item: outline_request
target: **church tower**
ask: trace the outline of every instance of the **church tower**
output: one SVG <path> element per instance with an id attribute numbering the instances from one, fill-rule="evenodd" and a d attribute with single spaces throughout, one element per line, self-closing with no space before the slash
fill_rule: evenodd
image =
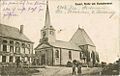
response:
<path id="1" fill-rule="evenodd" d="M 47 38 L 48 42 L 55 42 L 56 38 L 55 35 L 55 30 L 51 24 L 50 17 L 49 9 L 48 2 L 47 0 L 46 10 L 45 17 L 45 24 L 41 31 L 41 39 Z"/>

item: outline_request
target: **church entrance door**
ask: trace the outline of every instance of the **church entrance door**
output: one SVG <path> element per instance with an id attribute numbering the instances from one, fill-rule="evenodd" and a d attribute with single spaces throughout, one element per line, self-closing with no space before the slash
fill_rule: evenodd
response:
<path id="1" fill-rule="evenodd" d="M 41 57 L 41 65 L 44 65 L 45 63 L 45 55 L 44 53 Z"/>

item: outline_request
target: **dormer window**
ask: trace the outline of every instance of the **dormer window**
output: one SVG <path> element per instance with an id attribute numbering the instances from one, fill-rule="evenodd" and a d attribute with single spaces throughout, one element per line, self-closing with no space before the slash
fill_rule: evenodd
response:
<path id="1" fill-rule="evenodd" d="M 12 41 L 10 41 L 10 44 L 13 45 L 15 43 Z"/>
<path id="2" fill-rule="evenodd" d="M 7 41 L 8 40 L 3 40 L 3 44 L 4 42 L 6 45 Z"/>

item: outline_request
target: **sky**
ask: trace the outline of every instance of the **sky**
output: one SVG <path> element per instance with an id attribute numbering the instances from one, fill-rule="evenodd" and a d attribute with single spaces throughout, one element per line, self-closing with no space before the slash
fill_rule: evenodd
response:
<path id="1" fill-rule="evenodd" d="M 120 50 L 119 45 L 120 39 L 119 32 L 120 26 L 119 28 L 120 21 L 119 23 L 120 18 L 119 14 L 119 10 L 118 10 L 120 6 L 119 5 L 120 2 L 117 2 L 120 0 L 113 0 L 115 1 L 109 0 L 100 0 L 102 1 L 96 0 L 78 0 L 74 1 L 64 0 L 65 1 L 59 0 L 52 0 L 50 1 L 49 2 L 50 16 L 51 20 L 51 24 L 56 30 L 56 39 L 65 41 L 69 41 L 70 39 L 78 28 L 79 27 L 84 28 L 87 33 L 90 37 L 96 46 L 96 51 L 99 53 L 101 62 L 102 61 L 108 62 L 114 62 L 120 55 Z M 3 4 L 2 0 L 1 2 L 1 6 L 0 23 L 15 27 L 19 28 L 21 26 L 19 25 L 24 25 L 24 32 L 27 37 L 32 41 L 34 42 L 34 47 L 35 47 L 39 44 L 40 36 L 41 38 L 40 31 L 44 25 L 45 13 L 45 2 L 44 0 L 37 0 L 37 1 L 40 1 L 41 4 L 39 4 L 39 2 L 36 2 L 36 0 L 32 1 L 31 1 L 27 3 L 24 5 L 25 9 L 23 12 L 20 11 L 21 5 L 17 4 L 18 5 L 12 4 L 10 4 L 10 0 L 9 0 L 7 2 L 7 4 Z M 79 8 L 82 12 L 84 11 L 80 9 L 85 6 L 83 5 L 75 5 L 75 3 L 83 3 L 81 4 L 88 3 L 101 3 L 106 2 L 113 3 L 110 5 L 87 5 L 87 7 L 97 7 L 99 8 L 106 7 L 103 9 L 104 13 L 91 13 L 91 11 L 97 12 L 96 11 L 96 9 L 89 9 L 91 8 L 84 9 L 88 12 L 86 13 L 73 13 L 73 12 L 66 13 L 66 11 L 68 12 L 68 8 L 72 8 L 69 10 L 75 11 L 75 8 L 73 7 Z M 13 15 L 8 18 L 8 14 L 7 13 L 11 12 L 11 10 Z M 31 10 L 32 8 L 32 6 L 35 10 Z M 12 9 L 14 8 L 16 9 L 12 11 Z M 58 11 L 58 9 L 62 11 L 63 12 Z M 59 32 L 60 29 L 62 29 L 63 30 Z M 15 0 L 11 0 L 12 1 L 16 2 L 15 1 Z M 30 5 L 31 2 L 34 3 Z M 107 13 L 105 12 L 107 10 L 108 12 Z M 109 12 L 111 12 L 113 13 L 108 13 Z M 67 6 L 67 10 L 66 8 Z"/>

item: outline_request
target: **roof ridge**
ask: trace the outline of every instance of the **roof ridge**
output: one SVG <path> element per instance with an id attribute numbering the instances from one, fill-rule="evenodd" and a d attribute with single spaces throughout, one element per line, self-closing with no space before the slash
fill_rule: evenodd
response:
<path id="1" fill-rule="evenodd" d="M 10 26 L 3 24 L 0 23 L 0 36 L 14 39 L 22 40 L 30 42 L 32 42 L 24 33 L 20 33 L 19 29 L 15 27 Z"/>
<path id="2" fill-rule="evenodd" d="M 12 28 L 13 28 L 20 30 L 16 27 L 10 26 L 5 24 L 1 24 L 0 22 L 0 25 Z"/>

